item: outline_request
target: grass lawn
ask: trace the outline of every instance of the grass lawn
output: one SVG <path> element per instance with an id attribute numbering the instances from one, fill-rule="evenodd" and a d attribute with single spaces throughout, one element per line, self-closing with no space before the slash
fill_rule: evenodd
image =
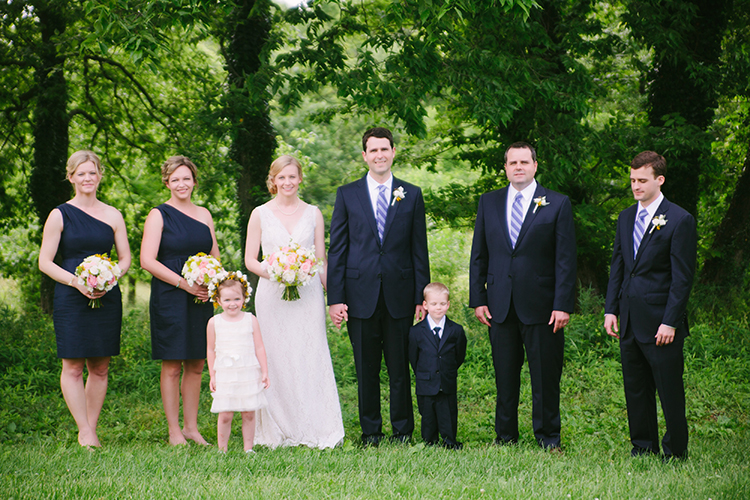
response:
<path id="1" fill-rule="evenodd" d="M 459 372 L 459 439 L 466 443 L 462 452 L 425 447 L 419 437 L 419 416 L 412 446 L 386 444 L 376 449 L 359 447 L 355 372 L 349 342 L 339 330 L 329 330 L 329 341 L 339 388 L 347 439 L 342 447 L 324 451 L 301 448 L 269 450 L 258 447 L 256 456 L 243 454 L 238 417 L 235 421 L 229 454 L 220 455 L 215 446 L 169 447 L 158 387 L 159 363 L 151 361 L 147 314 L 141 305 L 126 313 L 121 355 L 112 360 L 109 390 L 99 426 L 101 450 L 86 450 L 77 446 L 75 426 L 59 391 L 59 369 L 51 321 L 0 304 L 0 333 L 4 346 L 0 356 L 0 498 L 591 498 L 696 498 L 700 499 L 749 498 L 750 402 L 750 331 L 746 318 L 713 320 L 696 324 L 686 344 L 686 386 L 690 432 L 690 459 L 680 463 L 664 463 L 657 457 L 631 458 L 617 344 L 601 331 L 601 311 L 590 305 L 566 327 L 566 361 L 562 382 L 563 456 L 550 455 L 535 446 L 531 429 L 531 408 L 528 372 L 524 368 L 520 410 L 521 440 L 517 446 L 492 447 L 495 392 L 486 330 L 472 320 L 472 311 L 460 306 L 462 298 L 457 296 L 450 316 L 468 327 L 469 355 Z M 216 416 L 209 412 L 208 376 L 205 372 L 198 427 L 209 441 L 216 443 Z M 384 390 L 382 400 L 386 422 L 388 401 Z"/>

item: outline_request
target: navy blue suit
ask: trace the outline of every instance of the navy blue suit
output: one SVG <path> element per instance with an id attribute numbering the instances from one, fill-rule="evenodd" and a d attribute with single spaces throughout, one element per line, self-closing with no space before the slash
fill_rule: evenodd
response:
<path id="1" fill-rule="evenodd" d="M 506 202 L 510 186 L 482 195 L 479 202 L 471 253 L 470 272 L 470 307 L 488 306 L 491 316 L 490 338 L 498 393 L 495 428 L 499 442 L 515 442 L 518 438 L 518 409 L 521 371 L 525 348 L 530 370 L 533 401 L 533 426 L 536 439 L 544 447 L 560 447 L 559 384 L 562 372 L 564 337 L 562 329 L 554 333 L 549 322 L 553 310 L 573 313 L 576 276 L 576 254 L 575 233 L 571 204 L 567 197 L 538 185 L 533 198 L 544 197 L 548 205 L 530 204 L 514 249 L 508 232 Z"/>
<path id="2" fill-rule="evenodd" d="M 382 418 L 380 414 L 380 375 L 381 357 L 385 356 L 390 382 L 391 422 L 395 436 L 410 436 L 414 428 L 409 368 L 407 350 L 409 328 L 412 324 L 415 306 L 422 303 L 422 290 L 430 281 L 424 203 L 420 188 L 393 177 L 392 189 L 403 187 L 406 197 L 389 205 L 384 230 L 383 243 L 379 238 L 366 177 L 338 188 L 330 229 L 330 244 L 328 256 L 328 304 L 348 304 L 348 329 L 353 348 L 358 380 L 359 414 L 364 438 L 373 437 L 377 441 L 382 434 Z"/>
<path id="3" fill-rule="evenodd" d="M 666 456 L 686 456 L 688 440 L 683 379 L 683 340 L 689 334 L 686 310 L 695 270 L 697 241 L 696 221 L 688 212 L 664 198 L 656 212 L 656 216 L 663 215 L 668 222 L 658 230 L 649 222 L 635 258 L 633 254 L 633 231 L 638 203 L 619 213 L 605 307 L 605 313 L 620 316 L 620 346 L 631 439 L 634 454 L 659 452 L 657 414 L 654 391 L 658 390 L 667 427 L 662 443 Z M 661 323 L 676 328 L 674 342 L 662 346 L 655 346 L 655 337 Z"/>
<path id="4" fill-rule="evenodd" d="M 409 359 L 416 378 L 416 392 L 420 413 L 422 417 L 422 437 L 425 442 L 432 444 L 438 441 L 438 431 L 447 446 L 457 445 L 457 371 L 466 358 L 467 340 L 462 326 L 446 318 L 444 332 L 438 342 L 426 319 L 411 327 L 409 334 Z"/>

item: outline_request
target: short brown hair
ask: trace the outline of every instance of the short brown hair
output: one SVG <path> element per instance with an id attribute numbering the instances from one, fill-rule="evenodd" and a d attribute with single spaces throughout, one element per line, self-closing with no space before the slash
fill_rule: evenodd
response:
<path id="1" fill-rule="evenodd" d="M 270 194 L 276 195 L 278 191 L 274 183 L 275 177 L 286 167 L 290 165 L 295 165 L 297 168 L 300 180 L 301 182 L 303 179 L 303 174 L 301 165 L 297 159 L 290 155 L 283 155 L 272 162 L 266 181 L 267 187 Z"/>
<path id="2" fill-rule="evenodd" d="M 103 171 L 99 157 L 93 152 L 89 150 L 79 150 L 72 154 L 67 161 L 66 167 L 67 177 L 70 178 L 81 164 L 90 161 L 95 164 L 98 173 L 101 177 L 103 175 Z"/>
<path id="3" fill-rule="evenodd" d="M 537 157 L 535 149 L 529 144 L 520 140 L 519 142 L 515 142 L 509 146 L 506 150 L 504 156 L 504 160 L 507 164 L 507 155 L 510 149 L 527 149 L 531 151 L 532 159 L 535 163 L 537 161 Z"/>
<path id="4" fill-rule="evenodd" d="M 371 137 L 380 138 L 386 138 L 389 140 L 391 148 L 394 148 L 394 143 L 393 136 L 390 130 L 386 128 L 382 127 L 375 127 L 367 130 L 364 134 L 362 140 L 362 150 L 366 151 L 367 146 L 367 142 Z"/>
<path id="5" fill-rule="evenodd" d="M 448 298 L 450 298 L 450 292 L 447 286 L 439 282 L 432 282 L 425 286 L 423 292 L 423 296 L 426 301 L 428 293 L 442 293 L 448 295 Z"/>
<path id="6" fill-rule="evenodd" d="M 197 169 L 194 163 L 190 159 L 185 156 L 177 156 L 169 157 L 162 166 L 161 169 L 162 180 L 164 184 L 168 184 L 169 178 L 174 172 L 177 169 L 181 166 L 186 166 L 191 171 L 194 182 L 197 182 Z"/>
<path id="7" fill-rule="evenodd" d="M 642 167 L 652 166 L 654 178 L 661 176 L 666 176 L 667 166 L 665 158 L 661 155 L 653 151 L 643 151 L 634 157 L 631 163 L 631 168 L 636 170 Z"/>

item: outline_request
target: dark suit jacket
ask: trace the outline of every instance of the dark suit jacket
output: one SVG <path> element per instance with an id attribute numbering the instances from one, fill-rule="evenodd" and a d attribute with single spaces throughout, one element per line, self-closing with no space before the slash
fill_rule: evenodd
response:
<path id="1" fill-rule="evenodd" d="M 558 310 L 571 313 L 574 309 L 574 294 L 576 278 L 576 255 L 575 232 L 571 204 L 567 197 L 538 185 L 533 198 L 545 196 L 548 205 L 538 207 L 534 213 L 535 204 L 531 203 L 519 234 L 515 250 L 511 244 L 506 215 L 506 198 L 510 186 L 480 196 L 471 253 L 470 270 L 470 307 L 488 306 L 494 322 L 502 323 L 506 319 L 512 299 L 517 314 L 522 323 L 529 325 L 549 322 L 551 311 Z"/>
<path id="2" fill-rule="evenodd" d="M 633 256 L 633 231 L 638 203 L 619 213 L 605 307 L 605 312 L 619 316 L 621 332 L 625 332 L 630 322 L 637 340 L 643 343 L 653 343 L 660 324 L 676 327 L 676 339 L 683 338 L 689 333 L 686 312 L 686 308 L 693 281 L 696 261 L 697 236 L 695 219 L 688 212 L 664 198 L 655 214 L 665 216 L 667 223 L 658 230 L 651 230 L 652 224 L 647 226 L 635 260 Z"/>
<path id="3" fill-rule="evenodd" d="M 416 395 L 427 396 L 437 395 L 440 390 L 447 394 L 457 394 L 457 371 L 466 358 L 467 340 L 462 326 L 452 321 L 446 317 L 445 330 L 438 344 L 426 318 L 412 327 L 409 333 L 409 360 L 415 374 L 416 384 Z"/>
<path id="4" fill-rule="evenodd" d="M 330 229 L 330 244 L 328 256 L 328 304 L 347 303 L 349 316 L 365 319 L 371 317 L 375 309 L 382 284 L 386 306 L 392 318 L 403 318 L 414 315 L 415 304 L 421 304 L 423 300 L 422 291 L 430 281 L 424 202 L 421 189 L 394 177 L 392 189 L 403 187 L 406 197 L 389 206 L 384 231 L 383 244 L 379 239 L 366 177 L 338 188 Z"/>

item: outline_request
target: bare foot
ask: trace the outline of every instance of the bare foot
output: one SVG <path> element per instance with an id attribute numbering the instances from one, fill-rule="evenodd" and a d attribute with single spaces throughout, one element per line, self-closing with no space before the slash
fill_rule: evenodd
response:
<path id="1" fill-rule="evenodd" d="M 185 429 L 183 429 L 182 433 L 185 438 L 193 441 L 198 444 L 208 446 L 209 444 L 203 437 L 197 429 L 193 431 L 188 431 Z"/>
<path id="2" fill-rule="evenodd" d="M 79 431 L 78 438 L 79 445 L 86 447 L 102 447 L 95 432 L 87 431 Z"/>
<path id="3" fill-rule="evenodd" d="M 182 432 L 177 431 L 179 432 L 175 433 L 170 432 L 169 439 L 169 444 L 173 446 L 186 445 L 188 444 L 185 438 L 182 433 Z"/>

